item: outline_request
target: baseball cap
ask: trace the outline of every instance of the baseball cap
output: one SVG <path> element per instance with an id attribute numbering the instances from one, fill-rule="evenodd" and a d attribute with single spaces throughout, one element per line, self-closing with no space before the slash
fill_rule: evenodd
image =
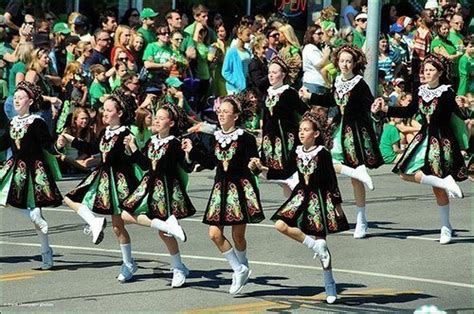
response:
<path id="1" fill-rule="evenodd" d="M 88 24 L 88 20 L 86 16 L 82 15 L 78 15 L 74 20 L 74 25 L 81 26 L 87 26 Z"/>
<path id="2" fill-rule="evenodd" d="M 182 85 L 183 85 L 183 82 L 178 79 L 179 78 L 174 77 L 170 77 L 166 79 L 165 82 L 167 86 L 178 88 Z"/>
<path id="3" fill-rule="evenodd" d="M 153 9 L 149 8 L 145 8 L 141 11 L 140 16 L 141 19 L 148 18 L 153 18 L 159 15 L 159 13 L 154 11 Z"/>
<path id="4" fill-rule="evenodd" d="M 67 24 L 63 22 L 57 22 L 53 27 L 53 33 L 59 33 L 64 34 L 66 35 L 71 33 L 71 30 L 69 29 Z"/>
<path id="5" fill-rule="evenodd" d="M 394 86 L 397 86 L 402 83 L 405 83 L 405 80 L 402 78 L 396 78 L 393 83 Z"/>

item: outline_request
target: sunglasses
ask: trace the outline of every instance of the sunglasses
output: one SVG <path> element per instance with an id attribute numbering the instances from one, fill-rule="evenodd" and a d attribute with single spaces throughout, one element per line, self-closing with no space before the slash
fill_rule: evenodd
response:
<path id="1" fill-rule="evenodd" d="M 49 21 L 54 21 L 54 18 L 52 17 L 47 17 L 46 20 Z"/>
<path id="2" fill-rule="evenodd" d="M 170 33 L 168 32 L 160 32 L 159 35 L 164 35 L 164 36 L 168 35 L 169 37 Z"/>
<path id="3" fill-rule="evenodd" d="M 359 19 L 356 21 L 359 21 L 363 23 L 367 22 L 367 19 Z"/>
<path id="4" fill-rule="evenodd" d="M 121 61 L 125 62 L 129 60 L 127 57 L 122 57 L 124 58 L 118 58 L 119 61 Z"/>
<path id="5" fill-rule="evenodd" d="M 35 24 L 34 20 L 33 22 L 24 22 L 24 24 L 29 25 L 34 25 Z"/>
<path id="6" fill-rule="evenodd" d="M 270 34 L 269 37 L 278 38 L 280 36 L 277 32 L 276 34 Z"/>
<path id="7" fill-rule="evenodd" d="M 185 39 L 183 38 L 174 38 L 174 40 L 178 41 L 182 41 Z"/>
<path id="8" fill-rule="evenodd" d="M 322 35 L 325 33 L 321 32 L 316 32 L 314 34 L 318 35 Z"/>

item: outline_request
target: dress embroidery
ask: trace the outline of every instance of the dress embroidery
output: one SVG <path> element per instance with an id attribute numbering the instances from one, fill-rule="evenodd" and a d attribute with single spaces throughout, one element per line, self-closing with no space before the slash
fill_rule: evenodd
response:
<path id="1" fill-rule="evenodd" d="M 229 163 L 232 158 L 234 157 L 237 147 L 238 146 L 236 141 L 234 141 L 228 150 L 223 150 L 220 145 L 216 145 L 216 147 L 215 154 L 218 160 L 222 162 L 223 168 L 225 172 L 228 170 Z"/>
<path id="2" fill-rule="evenodd" d="M 305 180 L 305 184 L 309 186 L 309 181 L 311 174 L 313 174 L 317 167 L 317 158 L 313 158 L 325 147 L 319 146 L 312 150 L 308 152 L 303 151 L 303 146 L 299 146 L 295 149 L 298 157 L 297 164 L 298 169 L 303 175 Z"/>
<path id="3" fill-rule="evenodd" d="M 345 82 L 340 74 L 339 76 L 337 76 L 334 84 L 335 88 L 335 92 L 338 98 L 341 99 L 345 96 L 344 95 L 351 91 L 354 87 L 363 78 L 360 74 L 355 76 L 351 79 Z"/>
<path id="4" fill-rule="evenodd" d="M 428 103 L 432 101 L 433 99 L 438 98 L 446 91 L 452 86 L 450 85 L 441 85 L 434 89 L 430 89 L 428 85 L 424 84 L 425 85 L 420 86 L 418 91 L 418 95 L 426 102 Z"/>
<path id="5" fill-rule="evenodd" d="M 110 129 L 110 127 L 107 127 L 104 135 L 105 139 L 108 140 L 116 135 L 120 134 L 121 133 L 127 129 L 127 127 L 126 126 L 122 126 L 116 129 Z"/>
<path id="6" fill-rule="evenodd" d="M 14 140 L 16 145 L 19 150 L 20 146 L 20 142 L 22 138 L 23 138 L 27 131 L 29 126 L 32 124 L 35 119 L 39 118 L 41 119 L 42 118 L 36 115 L 29 115 L 29 116 L 22 118 L 18 116 L 15 116 L 10 123 L 10 137 Z"/>
<path id="7" fill-rule="evenodd" d="M 243 135 L 244 131 L 239 128 L 229 133 L 225 133 L 221 130 L 216 131 L 214 134 L 216 139 L 219 143 L 222 148 L 224 148 L 232 142 L 237 140 L 239 136 Z"/>
<path id="8" fill-rule="evenodd" d="M 152 136 L 151 141 L 151 143 L 148 148 L 148 158 L 151 160 L 152 164 L 152 170 L 155 170 L 156 168 L 157 163 L 165 154 L 169 145 L 167 144 L 173 139 L 175 138 L 172 135 L 165 138 L 161 139 L 156 136 Z"/>
<path id="9" fill-rule="evenodd" d="M 290 86 L 285 84 L 276 89 L 271 86 L 272 87 L 269 87 L 267 91 L 268 95 L 266 99 L 265 100 L 265 105 L 268 109 L 270 113 L 270 115 L 273 115 L 273 109 L 278 102 L 281 94 L 286 90 L 290 88 Z"/>

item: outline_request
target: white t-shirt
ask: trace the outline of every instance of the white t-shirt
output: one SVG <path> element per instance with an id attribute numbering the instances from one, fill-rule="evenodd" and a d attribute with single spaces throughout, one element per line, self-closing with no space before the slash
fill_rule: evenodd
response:
<path id="1" fill-rule="evenodd" d="M 303 65 L 303 82 L 306 83 L 315 84 L 323 86 L 326 84 L 321 74 L 320 70 L 316 69 L 315 65 L 321 62 L 323 55 L 322 51 L 317 47 L 313 44 L 308 44 L 304 46 L 302 53 Z"/>
<path id="2" fill-rule="evenodd" d="M 352 26 L 351 23 L 347 15 L 350 14 L 351 14 L 355 17 L 358 13 L 358 12 L 353 6 L 349 5 L 345 7 L 342 13 L 342 14 L 344 18 L 344 25 L 353 27 Z"/>

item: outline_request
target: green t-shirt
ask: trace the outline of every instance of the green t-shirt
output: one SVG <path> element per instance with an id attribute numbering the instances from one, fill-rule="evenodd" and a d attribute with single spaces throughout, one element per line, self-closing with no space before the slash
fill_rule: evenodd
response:
<path id="1" fill-rule="evenodd" d="M 201 43 L 197 43 L 196 47 L 197 49 L 197 57 L 196 76 L 197 78 L 205 80 L 209 80 L 210 78 L 209 64 L 207 59 L 209 50 L 207 46 L 205 44 Z"/>
<path id="2" fill-rule="evenodd" d="M 8 96 L 13 96 L 16 87 L 15 80 L 17 73 L 21 73 L 26 74 L 27 69 L 26 68 L 26 64 L 20 61 L 14 64 L 10 70 L 9 74 L 8 83 Z"/>
<path id="3" fill-rule="evenodd" d="M 463 45 L 463 36 L 461 34 L 451 31 L 450 31 L 448 35 L 448 40 L 449 40 L 455 45 L 453 46 Z"/>
<path id="4" fill-rule="evenodd" d="M 187 26 L 184 30 L 184 32 L 190 35 L 192 40 L 192 37 L 193 39 L 195 29 L 197 22 L 193 22 L 193 23 Z M 213 42 L 217 41 L 217 36 L 215 32 L 212 28 L 208 27 L 208 30 L 209 42 L 213 43 Z"/>
<path id="5" fill-rule="evenodd" d="M 110 88 L 104 83 L 96 82 L 94 80 L 89 89 L 90 106 L 95 109 L 101 108 L 102 104 L 100 101 L 100 97 L 110 93 Z"/>
<path id="6" fill-rule="evenodd" d="M 430 48 L 430 52 L 432 52 L 433 53 L 435 48 L 439 47 L 443 47 L 449 55 L 454 55 L 458 52 L 455 46 L 446 42 L 442 40 L 441 40 L 438 35 L 437 37 L 435 37 L 431 43 Z M 453 76 L 457 77 L 458 75 L 458 66 L 459 58 L 454 60 L 453 61 L 453 67 L 454 71 L 453 72 Z"/>
<path id="7" fill-rule="evenodd" d="M 395 161 L 397 154 L 393 149 L 393 145 L 400 141 L 400 135 L 398 129 L 393 125 L 389 123 L 386 123 L 383 128 L 383 130 L 380 141 L 379 147 L 385 163 L 389 164 Z"/>
<path id="8" fill-rule="evenodd" d="M 355 29 L 353 31 L 353 44 L 358 47 L 361 48 L 362 48 L 365 42 L 366 37 L 365 37 L 363 33 L 361 33 Z"/>
<path id="9" fill-rule="evenodd" d="M 458 90 L 457 91 L 457 95 L 463 96 L 469 93 L 474 93 L 474 57 L 470 57 L 465 54 L 459 59 L 459 77 L 460 77 Z"/>
<path id="10" fill-rule="evenodd" d="M 162 64 L 168 62 L 173 55 L 173 51 L 168 45 L 160 46 L 158 42 L 154 42 L 147 45 L 143 55 L 143 61 L 151 61 L 155 63 Z M 158 77 L 164 80 L 169 76 L 169 70 L 161 69 L 150 71 L 149 72 L 148 78 L 154 78 Z"/>
<path id="11" fill-rule="evenodd" d="M 133 135 L 134 135 L 136 144 L 139 150 L 142 150 L 149 139 L 151 138 L 152 134 L 151 130 L 149 128 L 145 128 L 143 133 L 141 133 L 136 125 L 131 125 L 130 130 Z"/>
<path id="12" fill-rule="evenodd" d="M 156 34 L 155 32 L 151 30 L 145 29 L 142 27 L 141 27 L 136 31 L 139 33 L 143 35 L 145 42 L 145 46 L 148 44 L 156 42 L 157 39 Z"/>
<path id="13" fill-rule="evenodd" d="M 195 47 L 195 44 L 192 36 L 189 34 L 185 32 L 183 34 L 183 40 L 180 47 L 180 51 L 184 53 L 185 53 L 188 48 L 191 47 Z"/>

